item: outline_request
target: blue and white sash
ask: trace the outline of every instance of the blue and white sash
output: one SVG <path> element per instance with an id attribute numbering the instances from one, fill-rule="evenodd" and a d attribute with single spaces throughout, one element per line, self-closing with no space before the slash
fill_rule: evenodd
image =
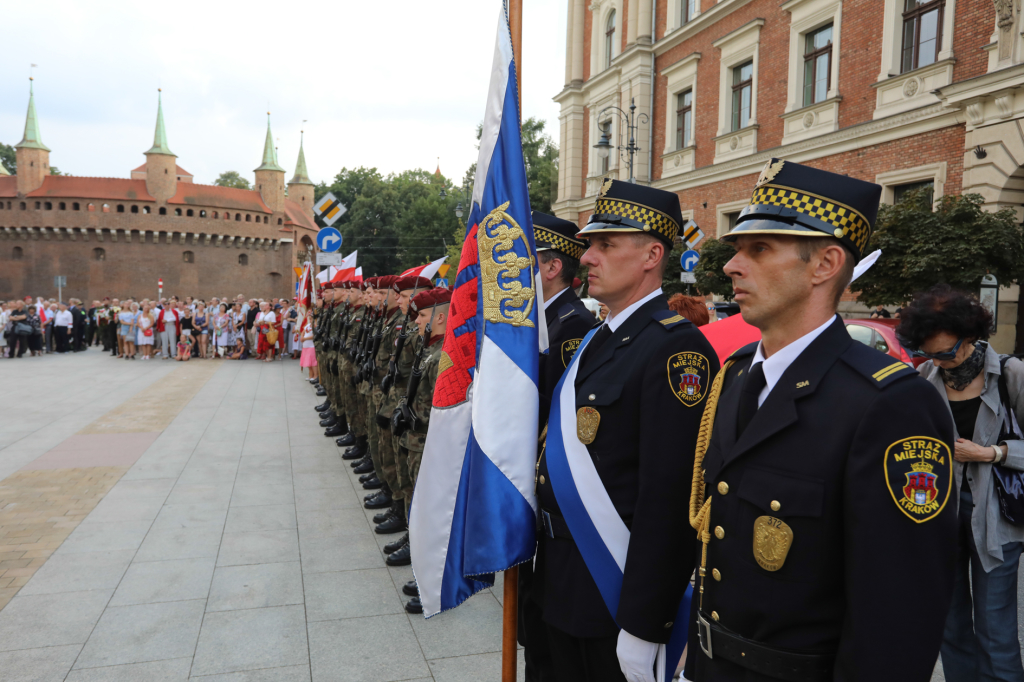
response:
<path id="1" fill-rule="evenodd" d="M 617 614 L 630 536 L 630 532 L 614 507 L 585 445 L 576 436 L 575 381 L 581 356 L 597 329 L 585 337 L 555 389 L 548 424 L 546 451 L 548 473 L 560 510 L 613 619 Z M 656 663 L 656 682 L 666 682 L 672 679 L 687 639 L 692 587 L 688 588 L 678 607 L 668 645 L 659 645 Z"/>

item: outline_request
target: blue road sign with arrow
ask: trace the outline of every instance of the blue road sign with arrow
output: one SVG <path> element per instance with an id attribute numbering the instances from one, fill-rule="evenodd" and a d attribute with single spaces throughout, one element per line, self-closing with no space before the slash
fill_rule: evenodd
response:
<path id="1" fill-rule="evenodd" d="M 680 261 L 681 267 L 684 272 L 693 272 L 699 261 L 700 257 L 699 252 L 692 250 L 687 250 L 682 255 Z"/>
<path id="2" fill-rule="evenodd" d="M 342 245 L 342 234 L 335 228 L 331 227 L 327 227 L 319 230 L 316 239 L 318 248 L 323 252 L 330 253 L 338 251 Z"/>

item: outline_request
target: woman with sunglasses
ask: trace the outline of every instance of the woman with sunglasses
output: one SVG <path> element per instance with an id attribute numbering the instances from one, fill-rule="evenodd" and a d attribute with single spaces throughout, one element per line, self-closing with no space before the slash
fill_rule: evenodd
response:
<path id="1" fill-rule="evenodd" d="M 913 356 L 932 360 L 918 368 L 946 400 L 957 431 L 953 470 L 959 493 L 959 546 L 953 599 L 945 630 L 940 654 L 947 682 L 1003 681 L 1024 682 L 1017 626 L 1017 587 L 1018 565 L 1024 543 L 1024 527 L 1012 525 L 1001 516 L 993 472 L 995 466 L 1024 470 L 1024 446 L 1019 429 L 1003 432 L 1005 413 L 999 390 L 1000 376 L 1005 382 L 1014 414 L 1007 423 L 1017 427 L 1012 418 L 1024 424 L 1024 362 L 1010 357 L 1001 368 L 1001 357 L 985 342 L 994 330 L 992 316 L 974 296 L 953 290 L 947 285 L 937 285 L 919 296 L 903 311 L 896 331 L 902 343 Z"/>

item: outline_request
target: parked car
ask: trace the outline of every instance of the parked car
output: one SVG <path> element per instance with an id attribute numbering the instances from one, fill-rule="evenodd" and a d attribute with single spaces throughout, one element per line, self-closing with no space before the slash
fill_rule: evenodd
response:
<path id="1" fill-rule="evenodd" d="M 853 339 L 887 354 L 896 359 L 916 367 L 924 362 L 926 358 L 912 358 L 896 339 L 895 329 L 900 320 L 880 318 L 882 319 L 844 319 L 848 332 Z"/>

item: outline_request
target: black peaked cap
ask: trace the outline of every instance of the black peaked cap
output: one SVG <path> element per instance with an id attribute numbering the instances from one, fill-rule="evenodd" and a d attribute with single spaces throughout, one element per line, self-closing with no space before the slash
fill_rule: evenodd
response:
<path id="1" fill-rule="evenodd" d="M 560 252 L 576 260 L 580 259 L 586 249 L 586 245 L 583 241 L 576 238 L 579 228 L 576 223 L 536 211 L 532 211 L 532 220 L 534 227 L 534 238 L 537 250 L 552 250 Z"/>

